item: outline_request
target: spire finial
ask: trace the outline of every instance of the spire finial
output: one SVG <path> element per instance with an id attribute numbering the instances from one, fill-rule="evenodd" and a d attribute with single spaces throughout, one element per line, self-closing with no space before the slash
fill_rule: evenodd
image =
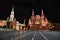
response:
<path id="1" fill-rule="evenodd" d="M 14 6 L 13 4 L 11 14 L 14 15 Z"/>

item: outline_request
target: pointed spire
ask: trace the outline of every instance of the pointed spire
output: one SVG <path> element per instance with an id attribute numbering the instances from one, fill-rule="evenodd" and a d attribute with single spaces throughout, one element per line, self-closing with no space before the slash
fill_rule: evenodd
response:
<path id="1" fill-rule="evenodd" d="M 41 11 L 42 15 L 44 15 L 43 10 L 42 8 Z"/>
<path id="2" fill-rule="evenodd" d="M 24 25 L 25 23 L 25 18 L 24 20 Z"/>
<path id="3" fill-rule="evenodd" d="M 14 4 L 12 7 L 12 11 L 14 11 Z"/>
<path id="4" fill-rule="evenodd" d="M 43 9 L 41 9 L 41 14 L 42 12 L 41 17 L 41 18 L 43 21 L 45 17 L 44 16 Z"/>
<path id="5" fill-rule="evenodd" d="M 46 19 L 45 17 L 45 22 L 48 23 L 47 17 Z"/>
<path id="6" fill-rule="evenodd" d="M 44 19 L 47 21 L 47 18 Z"/>
<path id="7" fill-rule="evenodd" d="M 32 16 L 34 16 L 34 9 L 32 9 Z"/>
<path id="8" fill-rule="evenodd" d="M 47 18 L 45 18 L 45 21 L 48 22 Z"/>
<path id="9" fill-rule="evenodd" d="M 14 6 L 13 4 L 12 9 L 10 16 L 10 21 L 14 21 Z"/>
<path id="10" fill-rule="evenodd" d="M 13 4 L 11 14 L 14 15 L 14 6 Z"/>
<path id="11" fill-rule="evenodd" d="M 9 17 L 7 17 L 7 20 L 9 20 Z"/>

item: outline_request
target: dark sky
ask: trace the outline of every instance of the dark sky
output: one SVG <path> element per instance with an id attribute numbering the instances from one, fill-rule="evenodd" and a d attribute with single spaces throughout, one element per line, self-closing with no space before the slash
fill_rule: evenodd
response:
<path id="1" fill-rule="evenodd" d="M 6 19 L 10 14 L 11 9 L 13 4 L 14 4 L 15 11 L 15 15 L 16 19 L 22 23 L 23 23 L 24 17 L 27 21 L 28 19 L 31 15 L 31 12 L 33 8 L 35 12 L 35 16 L 37 14 L 41 15 L 41 9 L 45 10 L 44 11 L 45 16 L 49 19 L 48 20 L 52 21 L 53 22 L 60 22 L 60 1 L 56 0 L 57 1 L 53 0 L 0 0 L 0 19 L 5 19 L 6 21 Z"/>

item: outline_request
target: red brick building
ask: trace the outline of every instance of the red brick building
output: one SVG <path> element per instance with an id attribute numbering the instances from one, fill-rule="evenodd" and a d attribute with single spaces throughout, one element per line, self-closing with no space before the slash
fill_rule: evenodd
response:
<path id="1" fill-rule="evenodd" d="M 16 22 L 10 22 L 10 26 L 11 28 L 16 29 Z"/>
<path id="2" fill-rule="evenodd" d="M 48 30 L 52 27 L 48 25 L 50 25 L 50 24 L 47 19 L 47 17 L 46 19 L 42 9 L 41 12 L 41 16 L 39 15 L 34 15 L 34 10 L 32 10 L 32 15 L 30 19 L 29 17 L 28 26 L 29 24 L 29 29 L 32 30 Z M 48 27 L 47 28 L 47 26 L 48 26 Z"/>

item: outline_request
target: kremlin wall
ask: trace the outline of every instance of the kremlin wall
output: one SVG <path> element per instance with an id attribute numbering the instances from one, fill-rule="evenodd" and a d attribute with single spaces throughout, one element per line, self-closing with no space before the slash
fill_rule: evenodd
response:
<path id="1" fill-rule="evenodd" d="M 0 26 L 3 26 L 1 27 L 6 26 L 7 21 L 5 20 L 0 20 Z"/>
<path id="2" fill-rule="evenodd" d="M 25 20 L 24 18 L 24 23 L 23 24 L 19 23 L 20 22 L 15 19 L 17 18 L 14 18 L 14 7 L 13 7 L 11 12 L 10 17 L 7 17 L 7 20 L 0 20 L 0 27 L 5 28 L 8 24 L 10 27 L 11 28 L 17 30 L 29 30 L 27 29 L 32 30 L 50 30 L 54 28 L 55 26 L 50 23 L 44 14 L 43 10 L 41 10 L 41 15 L 34 15 L 34 10 L 32 10 L 32 14 L 28 21 L 28 23 L 29 24 L 25 25 Z M 60 28 L 59 26 L 55 28 L 58 28 L 56 29 Z M 27 26 L 27 27 L 26 28 L 26 26 Z"/>

